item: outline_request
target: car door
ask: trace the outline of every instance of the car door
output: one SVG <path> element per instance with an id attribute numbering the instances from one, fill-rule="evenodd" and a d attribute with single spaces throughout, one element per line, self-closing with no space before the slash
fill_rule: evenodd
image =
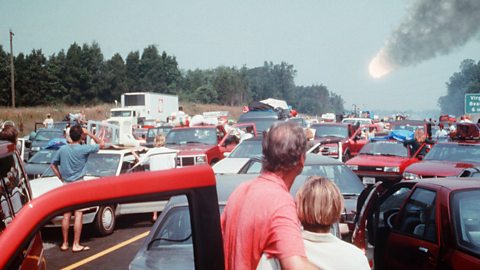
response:
<path id="1" fill-rule="evenodd" d="M 353 244 L 365 251 L 370 263 L 374 265 L 375 269 L 383 269 L 385 245 L 386 240 L 390 231 L 391 225 L 400 208 L 416 182 L 410 181 L 408 182 L 401 182 L 391 186 L 382 182 L 378 182 L 370 188 L 365 189 L 359 197 L 357 203 L 357 216 L 355 219 L 355 228 L 352 240 Z"/>
<path id="2" fill-rule="evenodd" d="M 363 136 L 362 135 L 362 129 L 365 128 L 368 130 L 368 126 L 360 126 L 354 133 L 350 138 L 349 141 L 349 146 L 350 154 L 352 157 L 357 155 L 358 153 L 367 142 L 368 141 L 367 137 Z"/>
<path id="3" fill-rule="evenodd" d="M 412 192 L 399 214 L 385 244 L 385 263 L 386 269 L 436 269 L 439 254 L 438 233 L 438 225 L 440 222 L 437 217 L 438 210 L 437 207 L 437 192 L 434 190 L 416 187 Z"/>

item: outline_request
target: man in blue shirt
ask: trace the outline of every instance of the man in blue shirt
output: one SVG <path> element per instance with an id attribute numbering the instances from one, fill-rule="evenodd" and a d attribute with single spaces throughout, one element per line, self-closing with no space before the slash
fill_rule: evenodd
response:
<path id="1" fill-rule="evenodd" d="M 70 128 L 69 134 L 72 141 L 71 143 L 63 146 L 57 151 L 51 162 L 51 167 L 55 174 L 62 182 L 69 183 L 77 181 L 82 179 L 86 172 L 86 165 L 88 157 L 90 153 L 95 153 L 105 146 L 104 142 L 96 136 L 80 126 L 79 124 Z M 72 250 L 74 252 L 86 251 L 90 249 L 89 247 L 80 245 L 80 239 L 83 222 L 83 212 L 77 209 L 74 213 L 74 236 Z M 63 242 L 60 248 L 63 251 L 68 250 L 68 234 L 72 212 L 68 212 L 64 214 L 62 222 L 62 230 Z M 89 145 L 81 143 L 88 134 L 95 142 L 96 144 Z"/>

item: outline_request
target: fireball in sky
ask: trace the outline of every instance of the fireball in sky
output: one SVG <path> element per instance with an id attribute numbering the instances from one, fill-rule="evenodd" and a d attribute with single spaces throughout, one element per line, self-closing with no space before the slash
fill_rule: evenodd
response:
<path id="1" fill-rule="evenodd" d="M 391 62 L 390 64 L 389 58 L 387 54 L 384 49 L 381 49 L 371 62 L 370 61 L 369 68 L 369 72 L 372 77 L 376 79 L 380 78 L 394 70 L 394 66 Z"/>

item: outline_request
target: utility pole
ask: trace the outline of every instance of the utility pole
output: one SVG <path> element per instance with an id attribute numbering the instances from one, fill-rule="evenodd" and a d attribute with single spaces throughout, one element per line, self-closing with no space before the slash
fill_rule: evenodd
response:
<path id="1" fill-rule="evenodd" d="M 15 108 L 15 85 L 14 74 L 14 70 L 13 51 L 13 38 L 14 34 L 10 29 L 10 48 L 11 56 L 10 54 L 11 68 L 11 86 L 12 104 L 12 108 Z"/>

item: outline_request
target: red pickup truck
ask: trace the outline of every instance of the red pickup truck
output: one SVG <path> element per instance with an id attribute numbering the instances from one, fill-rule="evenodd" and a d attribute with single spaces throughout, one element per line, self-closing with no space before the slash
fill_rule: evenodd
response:
<path id="1" fill-rule="evenodd" d="M 362 133 L 363 130 L 375 127 L 372 125 L 363 125 L 356 129 L 351 124 L 339 123 L 332 123 L 327 123 L 313 124 L 310 128 L 315 131 L 314 136 L 314 147 L 318 149 L 310 149 L 309 152 L 317 153 L 344 161 L 346 161 L 357 155 L 360 150 L 369 139 Z"/>
<path id="2" fill-rule="evenodd" d="M 166 137 L 166 147 L 173 149 L 179 150 L 177 161 L 177 167 L 189 166 L 193 165 L 208 164 L 212 165 L 224 158 L 224 152 L 230 152 L 238 144 L 238 140 L 235 140 L 234 136 L 230 136 L 222 125 L 198 125 L 200 126 L 182 127 L 176 127 L 170 130 Z"/>

